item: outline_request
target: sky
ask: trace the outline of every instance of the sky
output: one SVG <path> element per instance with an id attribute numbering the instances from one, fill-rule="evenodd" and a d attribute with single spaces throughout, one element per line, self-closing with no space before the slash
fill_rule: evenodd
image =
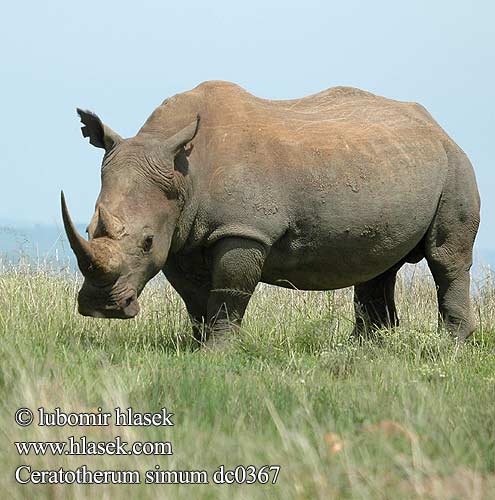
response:
<path id="1" fill-rule="evenodd" d="M 88 223 L 99 191 L 101 150 L 92 147 L 82 137 L 75 107 L 93 110 L 112 128 L 125 138 L 134 135 L 155 107 L 167 97 L 189 89 L 206 80 L 217 79 L 236 82 L 259 97 L 282 99 L 300 97 L 337 85 L 355 86 L 393 99 L 421 102 L 468 155 L 475 167 L 482 200 L 482 222 L 477 242 L 478 248 L 495 249 L 495 234 L 490 227 L 495 210 L 495 160 L 490 152 L 495 143 L 495 4 L 488 1 L 354 1 L 214 1 L 94 1 L 74 2 L 56 1 L 23 1 L 3 3 L 0 24 L 1 79 L 0 162 L 0 222 L 14 224 L 40 223 L 60 225 L 59 191 L 64 188 L 73 217 L 79 223 Z"/>

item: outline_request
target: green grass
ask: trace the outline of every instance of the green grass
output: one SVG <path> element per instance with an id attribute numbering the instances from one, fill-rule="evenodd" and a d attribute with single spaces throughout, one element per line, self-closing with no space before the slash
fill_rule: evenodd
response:
<path id="1" fill-rule="evenodd" d="M 384 498 L 495 498 L 495 287 L 488 273 L 478 284 L 474 299 L 481 326 L 462 349 L 436 329 L 436 307 L 433 281 L 421 270 L 398 280 L 398 298 L 401 326 L 393 331 L 382 331 L 382 340 L 359 345 L 349 337 L 353 319 L 351 290 L 321 293 L 305 293 L 260 286 L 249 308 L 243 328 L 229 353 L 212 353 L 193 351 L 185 309 L 175 292 L 161 280 L 153 281 L 144 292 L 140 317 L 129 321 L 85 319 L 77 315 L 75 299 L 80 282 L 76 276 L 22 267 L 0 273 L 0 383 L 2 451 L 1 458 L 2 498 L 70 498 L 273 499 Z M 16 485 L 13 470 L 23 463 L 38 469 L 76 468 L 84 463 L 91 469 L 121 469 L 145 471 L 158 464 L 164 469 L 214 470 L 219 466 L 279 464 L 281 469 L 277 484 L 232 486 L 220 485 Z M 57 406 L 66 411 L 112 410 L 117 406 L 143 412 L 158 411 L 164 406 L 175 413 L 174 428 L 66 428 L 18 427 L 14 422 L 14 411 L 21 406 L 36 410 L 40 405 L 51 411 Z M 172 441 L 174 456 L 19 457 L 13 444 L 17 441 L 56 441 L 83 434 L 92 440 L 109 440 L 118 434 L 128 441 Z"/>

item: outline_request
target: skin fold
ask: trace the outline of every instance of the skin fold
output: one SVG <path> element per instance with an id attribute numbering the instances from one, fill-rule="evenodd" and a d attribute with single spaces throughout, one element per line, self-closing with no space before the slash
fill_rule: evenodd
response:
<path id="1" fill-rule="evenodd" d="M 85 138 L 105 151 L 102 167 L 102 186 L 88 231 L 88 241 L 76 234 L 63 199 L 64 224 L 85 280 L 79 295 L 79 311 L 88 316 L 129 318 L 139 312 L 138 297 L 146 283 L 161 270 L 185 302 L 197 340 L 214 349 L 225 344 L 239 325 L 258 282 L 305 290 L 327 290 L 353 286 L 356 317 L 355 336 L 365 336 L 380 328 L 399 324 L 393 295 L 396 275 L 402 264 L 426 258 L 437 287 L 440 324 L 462 341 L 475 329 L 469 293 L 473 245 L 479 223 L 480 202 L 473 168 L 466 156 L 420 104 L 389 100 L 354 88 L 336 87 L 305 98 L 283 101 L 259 99 L 235 84 L 214 81 L 168 99 L 154 111 L 134 138 L 122 139 L 91 112 L 79 110 Z"/>

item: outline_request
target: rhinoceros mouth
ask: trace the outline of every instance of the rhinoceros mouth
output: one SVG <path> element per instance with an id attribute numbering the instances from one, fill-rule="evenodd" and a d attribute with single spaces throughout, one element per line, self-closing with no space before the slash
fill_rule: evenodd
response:
<path id="1" fill-rule="evenodd" d="M 93 297 L 86 295 L 83 290 L 81 290 L 78 299 L 78 311 L 81 315 L 96 318 L 119 319 L 130 319 L 135 317 L 139 313 L 140 308 L 136 292 L 134 291 L 122 298 L 118 302 L 112 301 L 109 303 L 99 302 L 95 302 Z"/>
<path id="2" fill-rule="evenodd" d="M 115 310 L 110 309 L 106 310 L 86 309 L 79 307 L 79 313 L 84 316 L 89 317 L 104 319 L 132 319 L 138 314 L 139 310 L 139 306 L 137 306 L 136 310 L 131 311 L 127 309 Z"/>

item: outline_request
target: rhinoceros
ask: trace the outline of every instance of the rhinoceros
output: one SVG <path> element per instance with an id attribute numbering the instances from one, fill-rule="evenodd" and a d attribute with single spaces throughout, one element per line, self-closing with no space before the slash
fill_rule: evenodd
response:
<path id="1" fill-rule="evenodd" d="M 356 321 L 353 333 L 361 338 L 379 329 L 399 324 L 393 295 L 397 272 L 404 263 L 416 263 L 425 257 L 437 287 L 439 324 L 462 341 L 476 328 L 470 301 L 470 271 L 473 245 L 479 224 L 480 202 L 474 171 L 468 158 L 422 106 L 413 102 L 399 102 L 351 87 L 335 87 L 307 97 L 291 100 L 269 100 L 255 97 L 236 84 L 212 80 L 165 100 L 150 116 L 135 136 L 124 140 L 91 112 L 78 109 L 84 137 L 93 145 L 104 150 L 101 172 L 101 188 L 86 240 L 74 228 L 62 193 L 62 213 L 66 234 L 85 278 L 77 299 L 81 315 L 110 318 L 133 318 L 139 311 L 138 298 L 146 283 L 161 270 L 183 300 L 192 321 L 195 339 L 210 348 L 224 344 L 238 328 L 258 282 L 303 290 L 330 290 L 353 286 Z"/>

